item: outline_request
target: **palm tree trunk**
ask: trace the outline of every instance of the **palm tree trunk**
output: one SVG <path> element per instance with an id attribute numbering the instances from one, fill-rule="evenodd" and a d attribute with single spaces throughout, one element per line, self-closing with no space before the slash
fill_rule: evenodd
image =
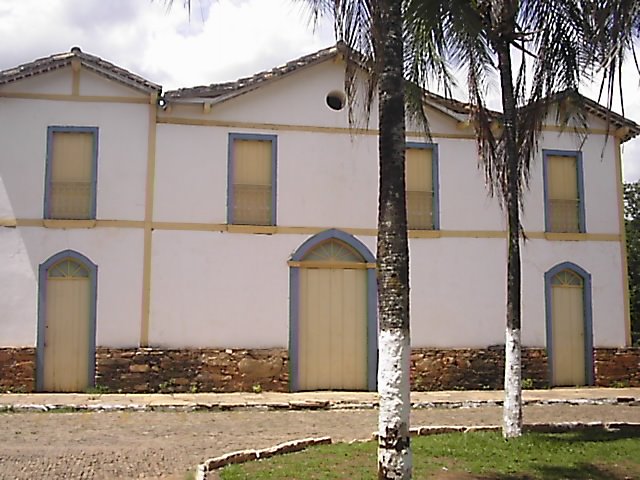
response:
<path id="1" fill-rule="evenodd" d="M 505 198 L 508 228 L 507 299 L 505 350 L 505 376 L 504 380 L 505 396 L 503 415 L 503 436 L 507 439 L 522 435 L 522 398 L 521 375 L 521 277 L 519 201 L 520 197 L 519 186 L 520 169 L 519 164 L 519 155 L 516 142 L 516 106 L 513 83 L 510 47 L 505 40 L 496 45 L 501 83 L 505 141 L 506 171 L 506 185 Z"/>
<path id="2" fill-rule="evenodd" d="M 378 3 L 374 26 L 376 56 L 381 62 L 379 85 L 379 205 L 377 251 L 378 302 L 379 318 L 379 367 L 378 371 L 379 419 L 378 479 L 411 479 L 411 458 L 409 428 L 410 403 L 409 368 L 410 344 L 409 317 L 409 264 L 406 219 L 405 180 L 405 113 L 403 81 L 403 51 L 401 3 L 396 0 L 385 0 Z"/>

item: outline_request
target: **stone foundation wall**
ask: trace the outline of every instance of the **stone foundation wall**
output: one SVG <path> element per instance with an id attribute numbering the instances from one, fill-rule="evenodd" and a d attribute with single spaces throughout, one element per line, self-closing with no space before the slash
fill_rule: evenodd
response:
<path id="1" fill-rule="evenodd" d="M 115 349 L 99 348 L 97 352 L 96 365 L 96 386 L 113 391 L 134 392 L 226 392 L 263 390 L 274 391 L 288 391 L 288 353 L 286 349 L 242 350 L 220 349 L 174 350 L 140 348 L 136 349 Z"/>
<path id="2" fill-rule="evenodd" d="M 612 387 L 628 387 L 626 386 L 640 387 L 640 347 L 632 347 L 630 348 L 600 348 L 595 350 L 594 359 L 595 381 L 596 386 Z"/>
<path id="3" fill-rule="evenodd" d="M 35 348 L 26 347 L 24 348 L 0 348 L 0 392 L 10 391 L 16 393 L 27 393 L 35 391 L 36 375 L 36 353 Z"/>
<path id="4" fill-rule="evenodd" d="M 96 355 L 96 386 L 100 391 L 119 392 L 223 392 L 246 391 L 288 391 L 289 373 L 288 353 L 286 349 L 243 350 L 219 349 L 178 350 L 145 348 L 117 349 L 100 347 Z M 504 348 L 497 347 L 484 349 L 413 349 L 411 357 L 411 382 L 413 390 L 490 389 L 501 389 L 503 384 L 504 364 Z M 640 386 L 640 348 L 597 348 L 594 355 L 595 385 L 600 386 Z M 0 391 L 31 392 L 35 390 L 36 367 L 36 348 L 0 348 Z M 546 351 L 542 348 L 526 348 L 522 350 L 524 386 L 528 388 L 548 388 L 548 369 Z"/>
<path id="5" fill-rule="evenodd" d="M 413 349 L 411 357 L 411 377 L 412 389 L 420 391 L 467 389 L 479 390 L 484 389 L 502 389 L 504 377 L 504 347 L 499 347 L 483 349 Z M 523 370 L 522 377 L 526 386 L 532 388 L 544 388 L 548 386 L 548 372 L 546 350 L 541 348 L 523 348 L 522 353 Z"/>

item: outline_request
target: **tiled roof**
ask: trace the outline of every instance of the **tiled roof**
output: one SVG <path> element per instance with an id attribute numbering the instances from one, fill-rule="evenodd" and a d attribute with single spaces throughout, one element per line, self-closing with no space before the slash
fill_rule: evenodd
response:
<path id="1" fill-rule="evenodd" d="M 175 90 L 167 91 L 164 96 L 166 100 L 195 98 L 202 99 L 211 99 L 236 92 L 240 90 L 249 89 L 283 76 L 299 69 L 322 62 L 337 55 L 342 49 L 342 43 L 304 56 L 272 69 L 260 72 L 248 77 L 241 78 L 236 81 L 188 88 L 182 88 Z"/>
<path id="2" fill-rule="evenodd" d="M 230 82 L 185 88 L 166 92 L 164 96 L 167 101 L 194 100 L 213 99 L 216 103 L 250 91 L 264 84 L 299 70 L 325 61 L 340 55 L 354 55 L 342 42 L 338 44 L 298 58 L 278 67 Z M 98 74 L 145 92 L 160 92 L 162 87 L 142 77 L 102 59 L 102 58 L 82 52 L 79 47 L 73 47 L 70 52 L 55 54 L 0 72 L 0 86 L 62 68 L 67 67 L 73 59 L 78 59 L 83 67 L 93 71 Z M 627 132 L 622 137 L 622 141 L 626 141 L 640 134 L 640 125 L 614 112 L 594 101 L 575 92 L 565 91 L 552 96 L 552 101 L 560 101 L 571 95 L 579 95 L 589 113 L 608 122 L 614 129 L 627 128 Z M 459 119 L 468 115 L 470 111 L 470 104 L 426 91 L 427 102 Z M 496 117 L 501 116 L 500 112 L 493 112 Z"/>
<path id="3" fill-rule="evenodd" d="M 166 92 L 164 97 L 168 101 L 185 101 L 211 100 L 215 103 L 221 102 L 252 90 L 266 83 L 282 77 L 301 69 L 330 59 L 340 54 L 345 55 L 353 54 L 342 42 L 330 47 L 301 57 L 269 70 L 263 71 L 248 77 L 241 78 L 235 81 L 188 88 L 183 88 Z M 622 136 L 622 140 L 626 141 L 640 134 L 640 126 L 634 122 L 610 110 L 587 97 L 581 96 L 588 113 L 605 120 L 615 129 L 628 127 L 628 132 Z M 433 106 L 442 110 L 460 120 L 469 115 L 471 108 L 470 104 L 426 91 L 425 93 L 427 102 Z M 562 100 L 569 94 L 580 95 L 573 92 L 562 92 L 552 97 L 552 102 Z M 494 111 L 489 111 L 496 118 L 500 118 L 502 112 Z"/>
<path id="4" fill-rule="evenodd" d="M 38 59 L 0 72 L 0 86 L 69 66 L 73 59 L 78 59 L 83 67 L 93 71 L 98 74 L 125 84 L 133 88 L 146 92 L 160 92 L 162 87 L 147 80 L 142 77 L 102 59 L 99 57 L 82 52 L 79 47 L 73 47 L 70 52 L 61 53 Z"/>
<path id="5" fill-rule="evenodd" d="M 570 97 L 579 97 L 588 113 L 603 120 L 611 127 L 611 131 L 624 128 L 628 129 L 627 133 L 621 136 L 621 141 L 625 142 L 635 137 L 640 134 L 640 125 L 629 119 L 612 111 L 599 103 L 574 91 L 567 90 L 559 93 L 551 97 L 552 101 L 561 101 Z"/>
<path id="6" fill-rule="evenodd" d="M 345 55 L 353 54 L 342 42 L 335 45 L 301 57 L 269 70 L 263 71 L 248 77 L 241 78 L 235 81 L 188 88 L 182 88 L 165 92 L 164 97 L 167 101 L 195 99 L 206 99 L 220 101 L 226 100 L 240 94 L 257 88 L 265 83 L 282 77 L 293 72 L 327 60 L 339 55 Z M 430 92 L 426 92 L 428 101 L 436 104 L 453 114 L 468 115 L 470 105 L 453 99 L 449 99 Z"/>

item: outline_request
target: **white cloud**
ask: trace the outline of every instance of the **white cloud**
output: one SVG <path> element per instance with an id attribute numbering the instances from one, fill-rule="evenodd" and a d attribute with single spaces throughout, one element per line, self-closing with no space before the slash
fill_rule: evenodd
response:
<path id="1" fill-rule="evenodd" d="M 330 45 L 334 41 L 331 29 L 325 27 L 314 33 L 307 22 L 308 16 L 299 3 L 289 0 L 193 0 L 191 18 L 178 0 L 169 11 L 164 0 L 46 0 L 0 0 L 0 68 L 7 68 L 58 52 L 67 51 L 73 46 L 80 46 L 85 51 L 105 58 L 161 84 L 167 89 L 230 80 L 262 70 Z"/>
<path id="2" fill-rule="evenodd" d="M 80 46 L 84 51 L 95 54 L 137 73 L 169 89 L 227 81 L 252 74 L 330 45 L 334 42 L 333 32 L 329 21 L 321 21 L 319 31 L 313 32 L 309 22 L 309 13 L 302 0 L 192 0 L 191 18 L 183 7 L 183 0 L 174 0 L 172 9 L 168 10 L 164 0 L 0 0 L 0 70 L 58 52 L 67 51 L 73 46 Z M 638 73 L 632 68 L 624 70 L 625 114 L 640 123 L 640 97 L 633 95 L 638 89 Z M 623 155 L 626 181 L 640 179 L 640 140 L 633 140 L 625 144 Z M 585 91 L 591 98 L 597 98 L 597 87 Z M 620 112 L 618 103 L 613 108 Z"/>

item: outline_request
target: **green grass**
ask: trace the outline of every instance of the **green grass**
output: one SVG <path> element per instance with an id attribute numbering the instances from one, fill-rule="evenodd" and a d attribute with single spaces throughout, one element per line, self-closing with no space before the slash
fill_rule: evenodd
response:
<path id="1" fill-rule="evenodd" d="M 484 432 L 445 434 L 412 439 L 414 478 L 470 479 L 477 478 L 496 480 L 501 479 L 520 480 L 541 479 L 550 480 L 571 479 L 620 480 L 640 477 L 640 435 L 625 432 L 577 431 L 559 434 L 529 433 L 518 439 L 505 442 L 499 432 Z M 372 442 L 354 444 L 338 444 L 315 447 L 305 451 L 241 465 L 233 465 L 225 468 L 220 472 L 222 480 L 257 479 L 339 480 L 346 479 L 376 479 L 376 444 Z"/>

